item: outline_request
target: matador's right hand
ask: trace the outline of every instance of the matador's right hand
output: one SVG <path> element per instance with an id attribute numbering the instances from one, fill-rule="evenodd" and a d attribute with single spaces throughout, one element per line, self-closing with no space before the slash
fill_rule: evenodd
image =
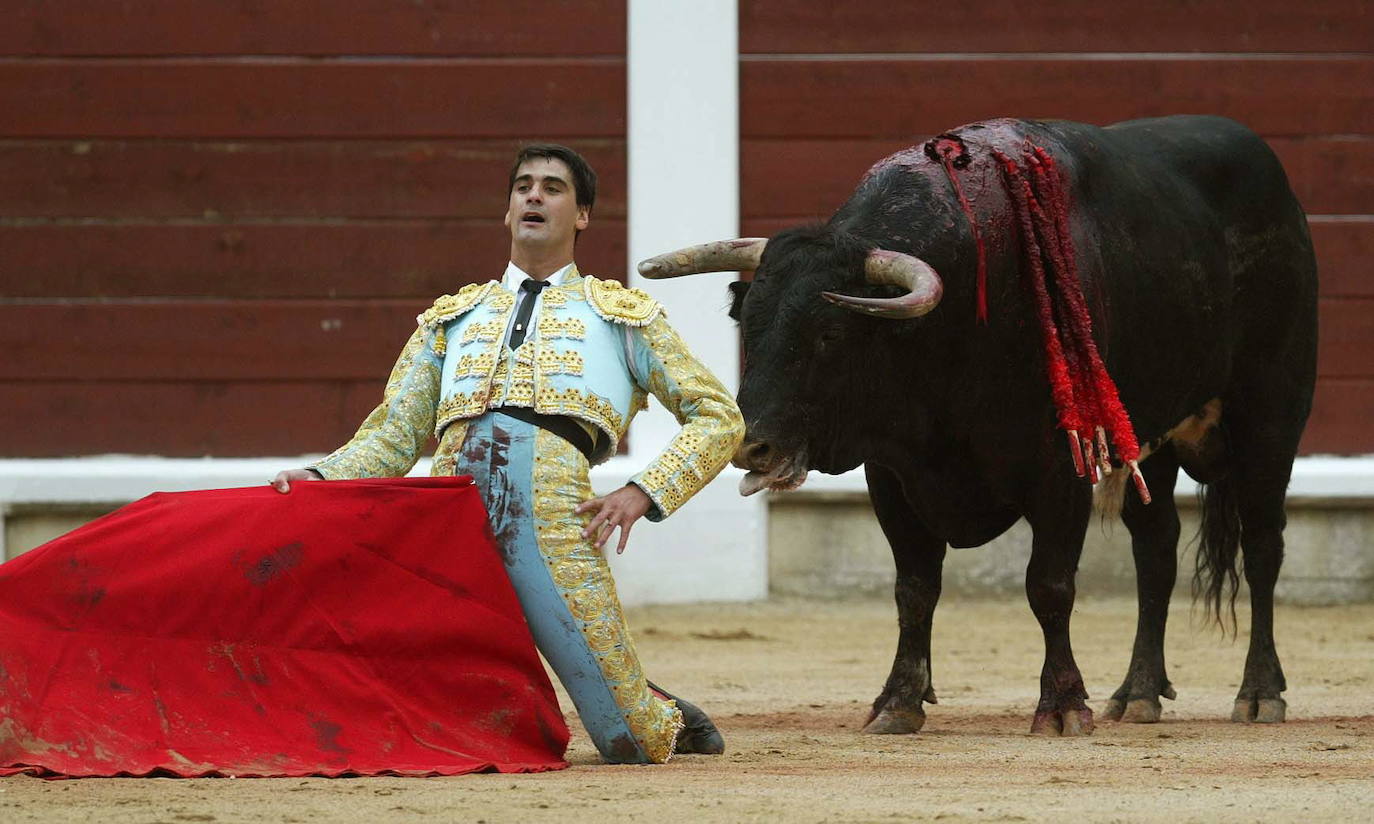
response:
<path id="1" fill-rule="evenodd" d="M 290 492 L 290 483 L 296 481 L 312 481 L 323 480 L 323 476 L 313 469 L 291 469 L 279 472 L 269 484 L 279 492 L 285 494 Z"/>

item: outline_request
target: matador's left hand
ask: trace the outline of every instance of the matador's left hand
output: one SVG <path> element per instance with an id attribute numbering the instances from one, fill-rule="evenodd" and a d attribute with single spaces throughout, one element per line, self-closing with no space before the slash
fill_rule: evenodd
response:
<path id="1" fill-rule="evenodd" d="M 621 530 L 616 553 L 623 554 L 632 525 L 649 511 L 652 501 L 644 491 L 634 484 L 627 484 L 611 494 L 586 501 L 576 507 L 575 513 L 596 512 L 595 516 L 583 531 L 583 537 L 591 539 L 602 550 L 617 527 Z"/>

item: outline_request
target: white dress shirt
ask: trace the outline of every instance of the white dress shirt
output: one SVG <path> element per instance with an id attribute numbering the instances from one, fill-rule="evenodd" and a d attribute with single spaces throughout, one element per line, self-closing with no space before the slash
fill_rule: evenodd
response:
<path id="1" fill-rule="evenodd" d="M 521 295 L 520 289 L 522 282 L 534 279 L 511 261 L 506 268 L 501 280 L 502 287 L 517 295 L 517 310 L 513 313 L 503 340 L 503 348 L 509 347 L 510 339 L 512 333 Z M 544 280 L 552 287 L 560 286 L 568 274 L 574 267 L 575 263 L 569 263 L 552 274 Z M 535 303 L 530 314 L 531 322 L 536 318 L 541 307 L 542 293 L 535 295 Z M 526 329 L 526 340 L 531 336 Z"/>

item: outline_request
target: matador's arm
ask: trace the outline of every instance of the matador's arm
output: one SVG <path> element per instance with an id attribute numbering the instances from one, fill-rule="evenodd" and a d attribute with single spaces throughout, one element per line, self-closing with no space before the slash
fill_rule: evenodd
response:
<path id="1" fill-rule="evenodd" d="M 650 497 L 653 504 L 646 516 L 650 521 L 660 521 L 679 508 L 718 474 L 729 461 L 743 439 L 745 426 L 737 405 L 729 393 L 710 371 L 694 357 L 672 327 L 661 315 L 645 326 L 631 329 L 634 373 L 644 389 L 652 393 L 675 417 L 682 427 L 665 448 L 644 470 L 629 479 Z"/>
<path id="2" fill-rule="evenodd" d="M 415 465 L 433 429 L 438 398 L 442 357 L 435 352 L 433 338 L 441 332 L 421 326 L 413 333 L 399 356 L 387 382 L 382 402 L 368 416 L 350 441 L 327 457 L 310 467 L 327 479 L 343 479 L 403 476 Z"/>

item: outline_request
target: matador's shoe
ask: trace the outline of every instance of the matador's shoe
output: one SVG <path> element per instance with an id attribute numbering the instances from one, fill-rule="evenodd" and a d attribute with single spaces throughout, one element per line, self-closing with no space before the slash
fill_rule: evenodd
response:
<path id="1" fill-rule="evenodd" d="M 684 726 L 678 737 L 674 752 L 682 754 L 721 754 L 726 750 L 723 737 L 707 714 L 695 705 L 667 692 L 650 681 L 647 686 L 658 696 L 675 701 L 682 714 Z"/>

